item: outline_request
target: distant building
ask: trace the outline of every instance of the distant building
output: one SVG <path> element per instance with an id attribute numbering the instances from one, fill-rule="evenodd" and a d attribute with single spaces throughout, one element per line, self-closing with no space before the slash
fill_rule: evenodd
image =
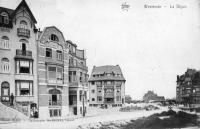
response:
<path id="1" fill-rule="evenodd" d="M 37 43 L 36 45 L 37 30 L 35 26 L 37 22 L 26 2 L 22 0 L 15 10 L 11 9 L 0 7 L 0 92 L 0 101 L 5 104 L 10 102 L 10 96 L 13 92 L 14 97 L 15 105 L 20 105 L 20 107 L 24 107 L 24 112 L 28 113 L 31 104 L 37 105 L 38 101 L 38 97 L 37 93 L 38 89 L 37 82 Z"/>
<path id="2" fill-rule="evenodd" d="M 177 102 L 182 103 L 186 105 L 189 104 L 193 104 L 195 106 L 199 106 L 200 104 L 200 71 L 198 71 L 194 69 L 187 69 L 187 70 L 184 74 L 180 75 L 177 76 L 176 97 Z"/>
<path id="3" fill-rule="evenodd" d="M 152 91 L 148 91 L 143 97 L 143 100 L 146 102 L 157 101 L 161 102 L 166 100 L 165 99 L 164 96 L 159 96 Z"/>
<path id="4" fill-rule="evenodd" d="M 125 79 L 122 73 L 120 66 L 116 65 L 117 66 L 105 65 L 107 66 L 102 66 L 96 67 L 94 66 L 90 77 L 89 80 L 89 102 L 90 106 L 101 106 L 105 105 L 110 106 L 123 106 L 121 105 L 125 103 Z"/>

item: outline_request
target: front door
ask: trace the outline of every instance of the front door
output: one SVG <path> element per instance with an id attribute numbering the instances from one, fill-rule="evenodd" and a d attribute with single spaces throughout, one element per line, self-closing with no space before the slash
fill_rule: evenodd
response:
<path id="1" fill-rule="evenodd" d="M 10 100 L 10 87 L 8 82 L 3 82 L 1 86 L 1 101 L 4 102 L 9 102 Z"/>
<path id="2" fill-rule="evenodd" d="M 57 95 L 52 95 L 52 105 L 57 105 Z"/>
<path id="3" fill-rule="evenodd" d="M 74 107 L 73 112 L 74 110 L 74 115 L 77 115 L 77 107 Z"/>

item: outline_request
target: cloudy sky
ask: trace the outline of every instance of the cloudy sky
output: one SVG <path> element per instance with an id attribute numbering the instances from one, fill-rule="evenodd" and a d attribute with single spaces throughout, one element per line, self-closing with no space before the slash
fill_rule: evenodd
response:
<path id="1" fill-rule="evenodd" d="M 55 26 L 63 32 L 66 40 L 70 39 L 77 44 L 79 49 L 85 49 L 87 52 L 87 63 L 89 67 L 89 74 L 90 74 L 93 66 L 110 65 L 120 65 L 126 80 L 126 94 L 130 95 L 135 99 L 141 99 L 143 95 L 148 90 L 154 90 L 158 95 L 162 95 L 168 98 L 175 97 L 176 79 L 176 75 L 184 73 L 187 68 L 194 68 L 200 70 L 200 19 L 199 0 L 64 0 L 26 0 L 29 6 L 38 22 L 37 27 L 42 29 L 46 26 Z M 21 0 L 0 0 L 0 6 L 15 9 Z M 127 12 L 121 9 L 121 5 L 126 2 L 130 6 Z M 161 5 L 163 8 L 144 8 L 144 5 Z M 176 8 L 176 4 L 186 7 L 182 9 Z M 170 9 L 170 5 L 175 7 Z"/>

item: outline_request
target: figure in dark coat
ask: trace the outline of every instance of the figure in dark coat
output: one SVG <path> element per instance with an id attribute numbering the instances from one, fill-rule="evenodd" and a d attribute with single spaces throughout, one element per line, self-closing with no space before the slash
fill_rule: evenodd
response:
<path id="1" fill-rule="evenodd" d="M 10 100 L 10 106 L 14 106 L 13 101 L 14 103 L 14 97 L 13 93 L 11 93 Z"/>

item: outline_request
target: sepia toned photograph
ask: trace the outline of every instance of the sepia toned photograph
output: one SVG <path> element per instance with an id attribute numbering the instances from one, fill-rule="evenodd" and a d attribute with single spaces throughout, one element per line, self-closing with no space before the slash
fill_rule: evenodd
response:
<path id="1" fill-rule="evenodd" d="M 200 0 L 0 0 L 0 129 L 200 129 Z"/>

